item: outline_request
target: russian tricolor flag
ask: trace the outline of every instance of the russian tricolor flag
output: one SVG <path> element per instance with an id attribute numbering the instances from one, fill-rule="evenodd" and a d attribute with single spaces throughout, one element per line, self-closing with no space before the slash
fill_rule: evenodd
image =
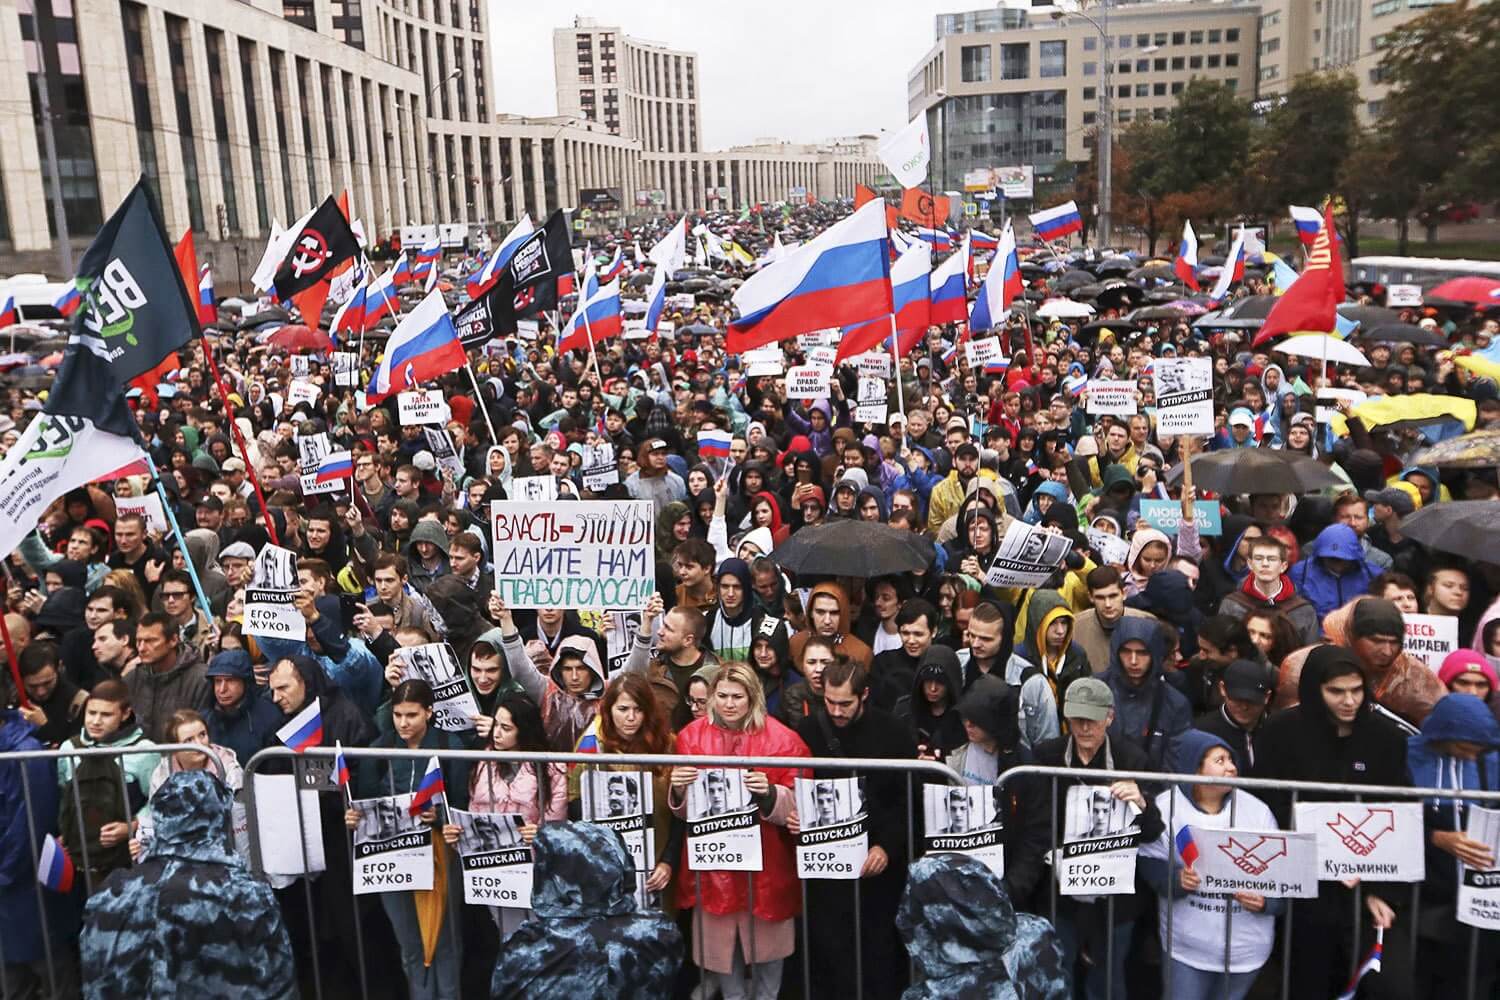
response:
<path id="1" fill-rule="evenodd" d="M 333 776 L 336 784 L 340 787 L 348 787 L 350 783 L 350 770 L 342 749 L 341 741 L 336 746 L 336 753 L 333 771 Z"/>
<path id="2" fill-rule="evenodd" d="M 617 247 L 612 258 L 600 274 L 598 279 L 602 283 L 608 283 L 619 277 L 625 271 L 625 263 L 622 247 Z"/>
<path id="3" fill-rule="evenodd" d="M 698 454 L 700 458 L 729 458 L 732 435 L 726 430 L 709 429 L 699 431 L 697 435 Z"/>
<path id="4" fill-rule="evenodd" d="M 648 304 L 645 319 L 645 328 L 650 331 L 653 335 L 657 333 L 659 323 L 665 307 L 665 286 L 667 279 L 667 268 L 657 264 L 646 298 Z"/>
<path id="5" fill-rule="evenodd" d="M 966 280 L 965 276 L 966 254 L 952 254 L 932 271 L 930 282 L 930 324 L 939 324 L 964 321 L 967 317 Z"/>
<path id="6" fill-rule="evenodd" d="M 412 388 L 465 365 L 467 358 L 441 292 L 434 290 L 427 295 L 418 306 L 405 316 L 392 333 L 381 361 L 367 390 L 367 401 L 373 406 L 395 393 Z"/>
<path id="7" fill-rule="evenodd" d="M 986 375 L 1002 375 L 1008 372 L 1009 364 L 1009 358 L 999 358 L 987 361 L 984 365 L 983 370 Z"/>
<path id="8" fill-rule="evenodd" d="M 796 335 L 835 326 L 850 326 L 893 312 L 887 232 L 883 199 L 876 198 L 814 238 L 751 276 L 733 295 L 740 317 L 730 323 L 726 347 L 730 354 L 742 354 L 759 346 L 792 338 Z"/>
<path id="9" fill-rule="evenodd" d="M 1294 205 L 1289 205 L 1289 211 L 1300 242 L 1305 246 L 1311 246 L 1315 240 L 1323 221 L 1321 213 L 1316 208 Z"/>
<path id="10" fill-rule="evenodd" d="M 402 266 L 387 271 L 370 284 L 365 291 L 363 307 L 363 331 L 370 331 L 382 317 L 398 315 L 399 310 L 399 298 L 396 287 L 402 282 L 399 275 Z"/>
<path id="11" fill-rule="evenodd" d="M 408 811 L 410 815 L 417 816 L 436 800 L 444 798 L 445 789 L 442 773 L 436 757 L 431 757 L 420 783 L 416 789 Z"/>
<path id="12" fill-rule="evenodd" d="M 949 252 L 953 246 L 953 239 L 951 234 L 945 230 L 918 226 L 915 233 L 919 239 L 932 245 L 933 249 L 939 252 Z"/>
<path id="13" fill-rule="evenodd" d="M 1383 951 L 1383 928 L 1376 928 L 1376 941 L 1364 960 L 1354 973 L 1344 992 L 1340 994 L 1337 1000 L 1353 1000 L 1358 992 L 1359 984 L 1365 975 L 1371 972 L 1380 972 L 1382 967 Z"/>
<path id="14" fill-rule="evenodd" d="M 0 307 L 0 328 L 6 327 L 17 324 L 19 321 L 18 312 L 13 295 L 6 297 L 3 307 Z"/>
<path id="15" fill-rule="evenodd" d="M 76 284 L 70 282 L 65 291 L 55 300 L 54 305 L 63 317 L 70 317 L 77 310 L 81 303 L 81 296 Z"/>
<path id="16" fill-rule="evenodd" d="M 1237 232 L 1229 253 L 1218 278 L 1209 295 L 1215 301 L 1223 300 L 1228 295 L 1230 287 L 1234 282 L 1243 280 L 1245 267 L 1245 234 L 1242 227 Z"/>
<path id="17" fill-rule="evenodd" d="M 329 453 L 321 459 L 315 475 L 315 483 L 323 484 L 351 479 L 353 472 L 352 453 L 347 450 Z"/>
<path id="18" fill-rule="evenodd" d="M 277 731 L 277 737 L 282 743 L 298 753 L 304 752 L 307 748 L 321 745 L 323 730 L 319 700 L 315 696 L 299 713 Z"/>
<path id="19" fill-rule="evenodd" d="M 1076 232 L 1082 232 L 1083 226 L 1081 214 L 1074 200 L 1070 200 L 1062 204 L 1028 216 L 1038 237 L 1048 242 L 1056 241 Z"/>
<path id="20" fill-rule="evenodd" d="M 410 282 L 413 278 L 408 258 L 403 253 L 399 258 L 395 267 L 387 272 L 391 277 L 392 283 L 398 286 Z"/>
<path id="21" fill-rule="evenodd" d="M 985 279 L 974 302 L 969 318 L 969 329 L 975 333 L 982 333 L 1002 326 L 1011 304 L 1023 291 L 1013 231 L 1007 226 L 1001 236 L 1000 243 Z"/>
<path id="22" fill-rule="evenodd" d="M 480 297 L 498 280 L 500 269 L 504 267 L 519 245 L 523 241 L 535 231 L 528 213 L 523 212 L 521 219 L 502 241 L 483 266 L 466 280 L 466 291 L 471 299 Z"/>
<path id="23" fill-rule="evenodd" d="M 198 317 L 201 325 L 208 325 L 217 321 L 217 310 L 215 304 L 215 295 L 212 271 L 209 265 L 204 264 L 200 270 L 198 285 Z"/>
<path id="24" fill-rule="evenodd" d="M 930 321 L 929 287 L 931 250 L 927 243 L 916 241 L 912 247 L 904 252 L 891 267 L 891 278 L 896 330 L 900 333 L 915 330 L 924 332 Z M 836 356 L 838 360 L 864 353 L 889 339 L 890 327 L 889 317 L 882 317 L 845 328 Z"/>
<path id="25" fill-rule="evenodd" d="M 359 335 L 367 328 L 366 313 L 368 297 L 368 271 L 347 299 L 338 309 L 330 323 L 330 333 L 336 341 L 341 334 Z"/>
<path id="26" fill-rule="evenodd" d="M 607 338 L 619 336 L 623 329 L 623 316 L 618 284 L 614 282 L 597 287 L 578 307 L 561 332 L 556 347 L 558 355 L 574 349 L 587 349 Z"/>
<path id="27" fill-rule="evenodd" d="M 1086 374 L 1078 373 L 1067 375 L 1063 380 L 1063 384 L 1070 396 L 1075 398 L 1080 397 L 1087 386 L 1088 378 Z"/>
<path id="28" fill-rule="evenodd" d="M 958 352 L 958 346 L 956 343 L 947 347 L 941 355 L 941 359 L 945 366 L 951 367 L 956 360 Z"/>
<path id="29" fill-rule="evenodd" d="M 970 230 L 967 237 L 970 243 L 971 249 L 977 251 L 993 251 L 999 248 L 999 238 L 977 230 Z"/>
<path id="30" fill-rule="evenodd" d="M 1195 292 L 1200 290 L 1196 275 L 1198 260 L 1198 243 L 1190 222 L 1185 220 L 1183 237 L 1173 264 L 1174 273 L 1182 280 L 1184 284 Z"/>
<path id="31" fill-rule="evenodd" d="M 54 835 L 48 833 L 44 837 L 37 869 L 37 878 L 42 885 L 55 892 L 65 894 L 71 891 L 75 875 L 74 865 L 67 851 Z"/>
<path id="32" fill-rule="evenodd" d="M 1189 826 L 1185 825 L 1177 832 L 1174 839 L 1176 849 L 1185 866 L 1191 868 L 1199 856 L 1199 851 Z"/>

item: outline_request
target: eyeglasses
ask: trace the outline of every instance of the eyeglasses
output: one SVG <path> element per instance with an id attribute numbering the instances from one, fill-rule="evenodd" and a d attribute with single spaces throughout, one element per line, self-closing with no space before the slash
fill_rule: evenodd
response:
<path id="1" fill-rule="evenodd" d="M 175 591 L 171 592 L 163 591 L 161 595 L 164 600 L 186 599 L 191 595 L 186 591 Z"/>

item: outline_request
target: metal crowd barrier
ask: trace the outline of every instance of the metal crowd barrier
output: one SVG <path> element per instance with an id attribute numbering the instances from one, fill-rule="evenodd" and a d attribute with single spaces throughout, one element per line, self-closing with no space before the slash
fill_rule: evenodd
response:
<path id="1" fill-rule="evenodd" d="M 148 754 L 163 757 L 179 752 L 192 751 L 204 756 L 222 780 L 224 776 L 223 764 L 200 744 L 171 743 L 120 747 L 94 747 L 69 749 L 16 751 L 0 754 L 0 767 L 10 764 L 38 760 L 56 761 L 98 757 L 119 759 L 131 755 Z M 59 981 L 66 983 L 78 979 L 75 971 L 61 967 L 66 962 L 77 963 L 71 953 L 71 943 L 56 947 L 52 939 L 52 925 L 48 918 L 47 892 L 39 878 L 32 878 L 36 896 L 49 990 L 52 997 L 60 996 Z M 33 867 L 39 871 L 42 842 L 38 835 L 30 773 L 26 766 L 18 767 L 26 810 L 26 825 Z M 5 955 L 5 936 L 0 934 L 0 997 L 12 997 L 11 964 Z M 49 817 L 41 825 L 46 832 L 55 830 L 63 809 L 72 807 L 82 816 L 83 809 L 76 782 L 70 782 L 73 798 L 71 806 L 65 802 L 59 803 L 59 817 Z M 85 894 L 92 895 L 95 889 L 92 880 L 87 837 L 82 841 L 82 872 Z M 122 798 L 129 805 L 129 793 L 122 764 L 119 768 Z"/>

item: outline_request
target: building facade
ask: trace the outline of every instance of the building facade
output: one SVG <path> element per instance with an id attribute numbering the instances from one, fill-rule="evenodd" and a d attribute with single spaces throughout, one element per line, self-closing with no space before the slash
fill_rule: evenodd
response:
<path id="1" fill-rule="evenodd" d="M 571 27 L 554 29 L 554 64 L 558 113 L 601 123 L 610 133 L 639 141 L 646 152 L 695 153 L 701 149 L 698 54 L 630 37 L 619 28 L 599 25 L 594 19 L 578 17 Z"/>

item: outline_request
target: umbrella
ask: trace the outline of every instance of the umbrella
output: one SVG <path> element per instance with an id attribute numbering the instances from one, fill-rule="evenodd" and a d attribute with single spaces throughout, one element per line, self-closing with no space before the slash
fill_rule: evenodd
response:
<path id="1" fill-rule="evenodd" d="M 927 569 L 935 557 L 935 548 L 931 540 L 911 532 L 877 523 L 851 520 L 839 520 L 799 531 L 772 552 L 771 557 L 779 565 L 795 572 L 821 575 L 866 578 Z"/>
<path id="2" fill-rule="evenodd" d="M 1222 450 L 1192 457 L 1194 482 L 1197 487 L 1225 495 L 1260 493 L 1278 493 L 1301 494 L 1344 484 L 1326 466 L 1303 455 L 1270 448 L 1243 448 Z M 1173 480 L 1180 479 L 1180 466 L 1168 477 Z"/>
<path id="3" fill-rule="evenodd" d="M 1438 298 L 1475 305 L 1500 306 L 1500 280 L 1475 276 L 1466 276 L 1448 280 L 1431 289 L 1424 294 L 1424 299 Z"/>
<path id="4" fill-rule="evenodd" d="M 253 315 L 243 318 L 237 326 L 242 330 L 252 328 L 269 323 L 287 323 L 290 319 L 290 314 L 285 308 L 272 306 Z"/>
<path id="5" fill-rule="evenodd" d="M 1265 320 L 1278 300 L 1276 297 L 1267 295 L 1253 295 L 1234 300 L 1220 312 L 1221 318 L 1240 320 Z"/>
<path id="6" fill-rule="evenodd" d="M 1102 275 L 1106 273 L 1122 273 L 1131 271 L 1134 267 L 1134 261 L 1126 257 L 1111 257 L 1103 260 L 1094 266 L 1094 271 L 1098 274 Z"/>
<path id="7" fill-rule="evenodd" d="M 1093 283 L 1074 287 L 1067 290 L 1067 295 L 1076 300 L 1081 300 L 1093 299 L 1104 293 L 1105 288 L 1100 284 Z"/>
<path id="8" fill-rule="evenodd" d="M 1354 346 L 1344 341 L 1326 334 L 1301 334 L 1290 337 L 1271 349 L 1279 353 L 1317 359 L 1324 359 L 1334 363 L 1366 367 L 1370 365 L 1368 358 Z"/>
<path id="9" fill-rule="evenodd" d="M 1427 506 L 1402 520 L 1401 533 L 1435 550 L 1459 554 L 1471 559 L 1487 562 L 1500 562 L 1500 503 L 1493 500 L 1449 501 Z"/>
<path id="10" fill-rule="evenodd" d="M 1174 269 L 1170 265 L 1158 264 L 1150 264 L 1128 272 L 1127 277 L 1137 280 L 1158 280 L 1173 281 L 1176 277 Z"/>
<path id="11" fill-rule="evenodd" d="M 1052 286 L 1057 292 L 1086 285 L 1091 285 L 1097 283 L 1097 277 L 1086 270 L 1068 270 L 1060 276 L 1052 280 Z"/>
<path id="12" fill-rule="evenodd" d="M 1386 343 L 1410 343 L 1415 346 L 1448 347 L 1448 341 L 1440 333 L 1417 326 L 1398 323 L 1385 323 L 1369 327 L 1362 327 L 1358 334 L 1362 339 L 1373 342 Z"/>
<path id="13" fill-rule="evenodd" d="M 1036 316 L 1044 318 L 1085 318 L 1093 315 L 1095 310 L 1086 304 L 1065 299 L 1049 299 L 1037 309 Z"/>
<path id="14" fill-rule="evenodd" d="M 29 354 L 17 352 L 0 356 L 0 368 L 13 368 L 27 365 L 31 363 L 31 358 Z"/>
<path id="15" fill-rule="evenodd" d="M 330 352 L 335 349 L 326 332 L 311 329 L 304 325 L 286 325 L 274 333 L 268 340 L 268 346 L 294 353 L 301 351 L 314 352 Z"/>
<path id="16" fill-rule="evenodd" d="M 699 335 L 712 335 L 718 332 L 715 328 L 703 323 L 692 323 L 678 328 L 676 332 L 680 334 Z"/>
<path id="17" fill-rule="evenodd" d="M 1414 455 L 1410 464 L 1415 465 L 1454 468 L 1483 468 L 1500 467 L 1500 430 L 1480 430 L 1444 441 L 1423 450 Z"/>
<path id="18" fill-rule="evenodd" d="M 1344 318 L 1358 323 L 1363 327 L 1372 327 L 1385 324 L 1392 324 L 1400 322 L 1399 314 L 1389 309 L 1378 307 L 1347 303 L 1337 306 L 1337 313 Z"/>

